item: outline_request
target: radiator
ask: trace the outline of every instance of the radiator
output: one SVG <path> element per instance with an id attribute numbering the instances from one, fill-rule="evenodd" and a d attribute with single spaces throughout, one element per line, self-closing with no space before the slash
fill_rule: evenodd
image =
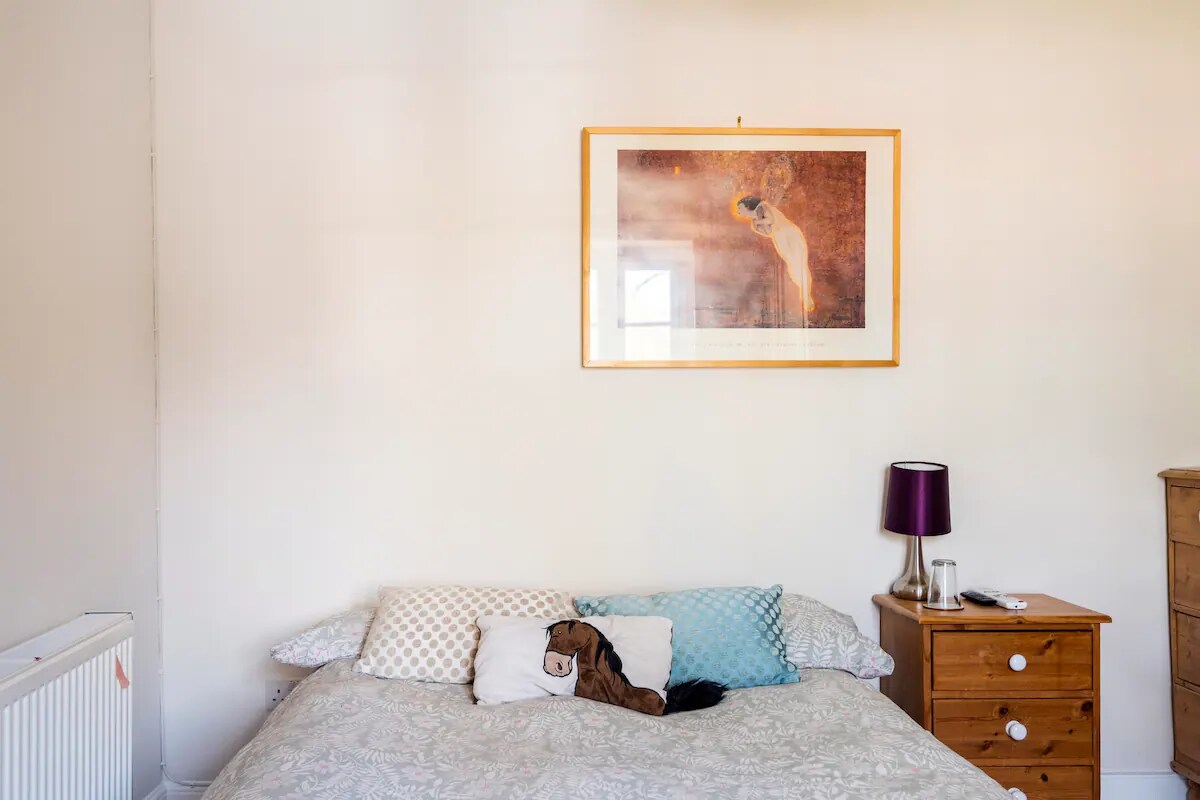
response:
<path id="1" fill-rule="evenodd" d="M 0 800 L 127 800 L 132 796 L 131 696 L 133 620 L 126 612 L 85 615 L 0 654 Z"/>

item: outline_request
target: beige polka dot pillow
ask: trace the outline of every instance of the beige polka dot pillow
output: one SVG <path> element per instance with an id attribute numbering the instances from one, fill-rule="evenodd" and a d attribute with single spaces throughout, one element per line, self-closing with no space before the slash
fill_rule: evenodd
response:
<path id="1" fill-rule="evenodd" d="M 372 676 L 459 684 L 470 683 L 474 676 L 474 659 L 480 636 L 476 621 L 481 616 L 525 616 L 563 619 L 579 617 L 569 593 L 550 590 L 526 590 L 441 586 L 412 589 L 383 589 L 382 599 L 356 668 L 361 672 Z"/>

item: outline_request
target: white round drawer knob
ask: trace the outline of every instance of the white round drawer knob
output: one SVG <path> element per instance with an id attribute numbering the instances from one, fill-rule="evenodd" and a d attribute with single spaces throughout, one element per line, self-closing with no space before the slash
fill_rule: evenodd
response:
<path id="1" fill-rule="evenodd" d="M 1023 655 L 1015 654 L 1009 657 L 1008 664 L 1011 670 L 1018 672 L 1024 671 L 1027 665 L 1027 660 Z"/>
<path id="2" fill-rule="evenodd" d="M 1010 720 L 1005 727 L 1005 732 L 1014 740 L 1021 741 L 1026 738 L 1028 731 L 1025 725 L 1015 720 Z"/>
<path id="3" fill-rule="evenodd" d="M 1008 789 L 1008 791 L 1014 800 L 1028 800 L 1027 795 L 1023 791 L 1018 788 L 1013 787 L 1013 788 Z"/>

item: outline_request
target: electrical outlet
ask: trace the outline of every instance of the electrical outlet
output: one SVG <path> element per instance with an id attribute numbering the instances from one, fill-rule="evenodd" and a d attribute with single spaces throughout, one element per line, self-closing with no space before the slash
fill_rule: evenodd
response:
<path id="1" fill-rule="evenodd" d="M 299 681 L 289 680 L 283 680 L 281 681 L 267 681 L 265 685 L 265 706 L 266 710 L 270 711 L 277 707 L 288 694 L 298 685 Z"/>

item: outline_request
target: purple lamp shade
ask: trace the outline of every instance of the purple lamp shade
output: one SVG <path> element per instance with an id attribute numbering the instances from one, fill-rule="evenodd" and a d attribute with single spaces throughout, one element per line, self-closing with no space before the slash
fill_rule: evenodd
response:
<path id="1" fill-rule="evenodd" d="M 912 536 L 933 536 L 951 532 L 948 471 L 947 465 L 927 462 L 898 462 L 890 465 L 883 527 L 891 532 Z"/>

